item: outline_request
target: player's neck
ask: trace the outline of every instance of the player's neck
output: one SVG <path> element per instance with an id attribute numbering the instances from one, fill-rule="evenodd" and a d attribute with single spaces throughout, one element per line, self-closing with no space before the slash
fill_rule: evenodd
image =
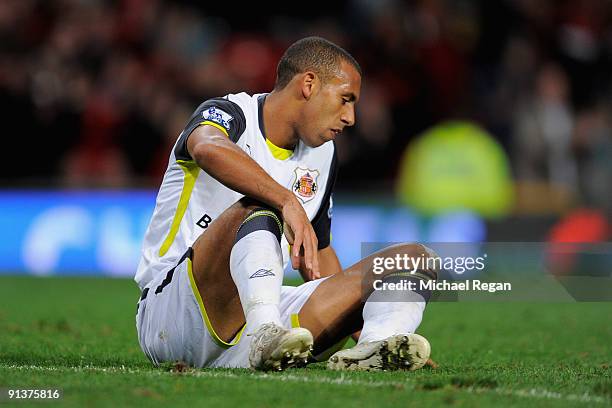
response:
<path id="1" fill-rule="evenodd" d="M 299 139 L 293 128 L 292 124 L 294 120 L 289 114 L 294 110 L 287 105 L 292 102 L 288 102 L 287 96 L 281 91 L 274 91 L 266 96 L 263 108 L 263 119 L 266 138 L 276 146 L 288 150 L 294 150 L 297 144 Z"/>

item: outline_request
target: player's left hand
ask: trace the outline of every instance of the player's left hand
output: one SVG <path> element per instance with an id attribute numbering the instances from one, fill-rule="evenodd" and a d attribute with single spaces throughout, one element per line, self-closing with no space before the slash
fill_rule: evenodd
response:
<path id="1" fill-rule="evenodd" d="M 292 267 L 299 270 L 300 264 L 300 257 L 304 257 L 307 274 L 310 280 L 320 278 L 318 258 L 318 240 L 311 224 L 302 206 L 291 193 L 290 198 L 282 207 L 282 214 L 285 226 L 285 235 L 290 245 L 292 245 L 291 254 Z"/>

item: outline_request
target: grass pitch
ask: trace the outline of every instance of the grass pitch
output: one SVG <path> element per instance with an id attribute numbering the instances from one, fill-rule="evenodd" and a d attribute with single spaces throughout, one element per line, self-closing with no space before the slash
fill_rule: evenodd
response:
<path id="1" fill-rule="evenodd" d="M 499 303 L 433 303 L 428 306 L 419 332 L 430 340 L 437 369 L 424 369 L 416 372 L 350 373 L 328 372 L 322 363 L 281 373 L 257 373 L 241 369 L 190 370 L 180 373 L 152 367 L 139 349 L 135 329 L 135 313 L 138 290 L 131 280 L 91 278 L 41 278 L 0 276 L 0 390 L 0 405 L 31 406 L 55 405 L 70 406 L 209 406 L 283 407 L 316 406 L 334 407 L 435 406 L 443 405 L 462 406 L 518 405 L 539 406 L 604 406 L 612 404 L 612 303 Z M 6 401 L 6 388 L 60 388 L 64 394 L 59 401 Z"/>

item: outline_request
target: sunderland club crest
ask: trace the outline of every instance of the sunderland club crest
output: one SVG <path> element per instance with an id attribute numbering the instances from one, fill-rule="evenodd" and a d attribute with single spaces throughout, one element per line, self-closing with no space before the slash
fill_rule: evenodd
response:
<path id="1" fill-rule="evenodd" d="M 298 167 L 294 171 L 296 175 L 292 184 L 292 189 L 295 195 L 304 203 L 305 203 L 313 199 L 318 189 L 318 184 L 317 179 L 320 171 L 316 170 L 305 169 Z"/>

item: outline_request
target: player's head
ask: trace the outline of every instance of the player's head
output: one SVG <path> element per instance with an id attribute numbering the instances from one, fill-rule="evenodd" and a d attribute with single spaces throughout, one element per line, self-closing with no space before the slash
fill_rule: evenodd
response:
<path id="1" fill-rule="evenodd" d="M 278 64 L 275 90 L 279 91 L 287 88 L 302 102 L 294 125 L 303 142 L 312 147 L 318 146 L 332 139 L 346 127 L 355 124 L 355 104 L 359 98 L 362 72 L 358 63 L 348 52 L 331 42 L 319 37 L 307 37 L 296 42 L 288 48 Z"/>

